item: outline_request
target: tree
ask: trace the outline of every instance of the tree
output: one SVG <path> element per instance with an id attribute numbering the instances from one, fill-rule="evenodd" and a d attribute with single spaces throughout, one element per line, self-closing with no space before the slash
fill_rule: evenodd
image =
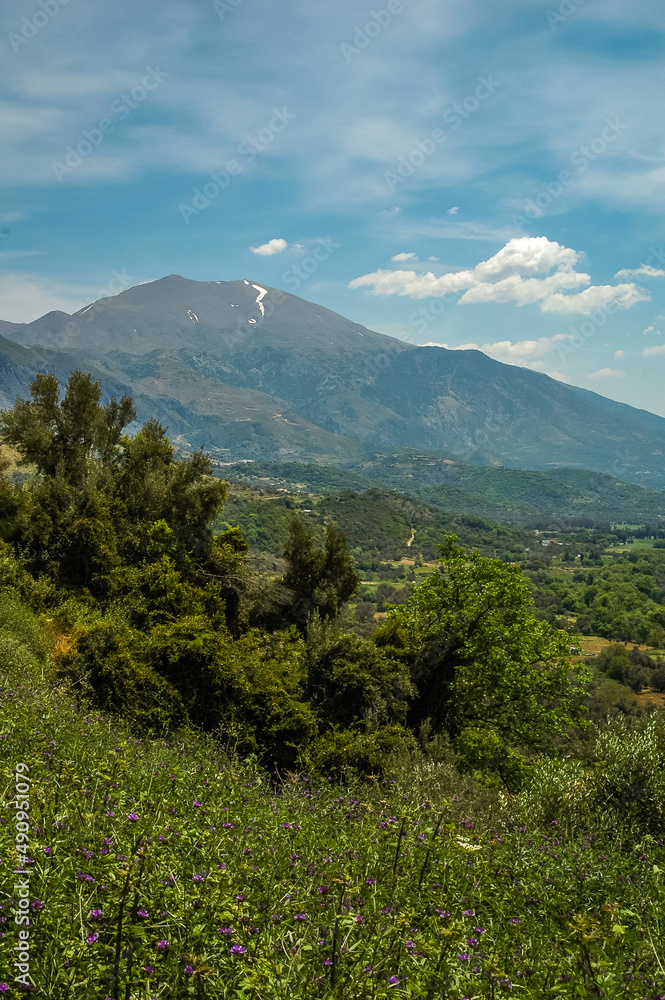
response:
<path id="1" fill-rule="evenodd" d="M 292 595 L 290 605 L 283 614 L 284 623 L 296 624 L 301 632 L 305 632 L 308 619 L 315 610 L 325 621 L 337 617 L 345 603 L 357 592 L 360 580 L 348 548 L 345 534 L 337 529 L 330 521 L 327 526 L 324 550 L 319 548 L 310 529 L 301 519 L 295 518 L 290 524 L 288 544 L 283 552 L 289 566 L 282 582 Z"/>
<path id="2" fill-rule="evenodd" d="M 2 531 L 25 556 L 28 569 L 37 576 L 45 573 L 62 586 L 88 587 L 97 596 L 109 596 L 118 583 L 117 572 L 121 565 L 140 565 L 151 559 L 155 541 L 153 526 L 163 521 L 170 534 L 169 557 L 179 572 L 192 579 L 207 573 L 213 538 L 210 525 L 223 506 L 227 485 L 213 477 L 210 459 L 201 452 L 178 460 L 162 426 L 155 420 L 148 420 L 133 438 L 123 434 L 123 429 L 136 415 L 130 396 L 103 404 L 101 386 L 88 375 L 76 370 L 70 376 L 62 400 L 56 376 L 39 374 L 31 383 L 31 402 L 19 398 L 13 407 L 0 413 L 5 439 L 16 447 L 24 463 L 34 462 L 41 477 L 31 489 L 28 500 L 17 508 L 11 531 Z"/>
<path id="3" fill-rule="evenodd" d="M 94 457 L 103 465 L 111 465 L 115 459 L 123 428 L 137 416 L 131 398 L 124 395 L 119 403 L 114 396 L 106 405 L 101 404 L 102 391 L 100 383 L 93 382 L 91 376 L 75 369 L 70 375 L 64 397 L 60 400 L 60 387 L 56 375 L 37 374 L 30 384 L 32 401 L 18 399 L 12 408 L 0 412 L 5 441 L 17 447 L 23 463 L 35 463 L 39 473 L 53 477 L 58 473 L 69 482 L 76 482 L 85 474 L 87 461 Z"/>
<path id="4" fill-rule="evenodd" d="M 457 536 L 448 536 L 441 548 L 441 567 L 415 589 L 406 606 L 390 607 L 386 624 L 377 633 L 376 642 L 408 660 L 418 693 L 410 721 L 414 725 L 430 716 L 435 727 L 444 730 L 458 743 L 467 730 L 485 730 L 497 734 L 506 744 L 542 748 L 549 745 L 551 734 L 561 732 L 578 720 L 583 710 L 584 691 L 581 683 L 589 678 L 584 666 L 571 667 L 567 654 L 571 639 L 535 617 L 527 580 L 522 577 L 519 567 L 473 553 L 469 555 L 456 544 Z"/>

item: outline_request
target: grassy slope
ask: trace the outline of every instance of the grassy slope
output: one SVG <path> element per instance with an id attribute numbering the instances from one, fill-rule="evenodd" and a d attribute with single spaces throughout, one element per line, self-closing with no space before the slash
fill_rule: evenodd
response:
<path id="1" fill-rule="evenodd" d="M 343 787 L 295 776 L 278 787 L 253 761 L 241 762 L 227 749 L 193 733 L 161 740 L 133 738 L 118 721 L 76 707 L 71 692 L 56 689 L 30 616 L 0 601 L 0 641 L 17 652 L 0 677 L 0 729 L 4 799 L 0 817 L 1 911 L 7 917 L 0 940 L 0 966 L 9 985 L 17 930 L 10 917 L 15 906 L 15 764 L 27 764 L 30 778 L 29 840 L 31 976 L 44 1000 L 183 998 L 370 998 L 440 996 L 495 997 L 514 985 L 524 998 L 593 997 L 596 981 L 608 997 L 655 998 L 662 983 L 663 845 L 645 832 L 663 803 L 662 782 L 651 773 L 665 758 L 665 735 L 648 722 L 625 743 L 623 765 L 614 746 L 622 734 L 609 732 L 596 754 L 604 763 L 583 775 L 579 764 L 542 764 L 532 791 L 510 800 L 458 776 L 447 752 L 395 764 L 393 779 Z M 621 818 L 621 774 L 643 781 L 642 803 L 631 802 Z"/>

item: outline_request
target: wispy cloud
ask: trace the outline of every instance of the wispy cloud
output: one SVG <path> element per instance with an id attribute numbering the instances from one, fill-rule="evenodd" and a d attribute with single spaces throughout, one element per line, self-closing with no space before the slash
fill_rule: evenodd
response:
<path id="1" fill-rule="evenodd" d="M 404 262 L 410 260 L 418 260 L 418 255 L 414 252 L 402 252 L 392 255 L 391 260 L 395 262 Z"/>

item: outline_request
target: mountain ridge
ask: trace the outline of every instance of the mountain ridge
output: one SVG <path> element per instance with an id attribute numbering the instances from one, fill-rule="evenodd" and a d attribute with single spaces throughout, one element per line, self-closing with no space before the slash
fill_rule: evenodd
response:
<path id="1" fill-rule="evenodd" d="M 0 324 L 0 373 L 6 369 L 12 390 L 29 382 L 19 370 L 51 363 L 64 373 L 68 365 L 88 369 L 105 383 L 136 395 L 144 412 L 152 402 L 183 447 L 200 447 L 230 458 L 319 460 L 327 456 L 355 458 L 375 451 L 417 448 L 475 464 L 537 469 L 572 465 L 655 488 L 665 488 L 665 419 L 527 369 L 498 362 L 479 351 L 413 345 L 373 331 L 315 303 L 251 280 L 199 282 L 172 274 L 87 305 L 72 315 L 55 310 L 29 324 Z M 6 346 L 7 341 L 29 352 L 21 357 Z"/>

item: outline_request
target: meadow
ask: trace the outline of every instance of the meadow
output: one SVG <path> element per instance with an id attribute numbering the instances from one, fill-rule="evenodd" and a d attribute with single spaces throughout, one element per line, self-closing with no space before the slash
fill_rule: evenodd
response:
<path id="1" fill-rule="evenodd" d="M 11 999 L 29 991 L 47 1000 L 163 1000 L 167 998 L 361 998 L 408 997 L 476 1000 L 512 995 L 530 998 L 662 998 L 665 994 L 663 915 L 665 726 L 661 713 L 593 728 L 578 759 L 536 759 L 522 791 L 514 796 L 459 773 L 448 743 L 422 734 L 420 749 L 387 762 L 383 777 L 350 773 L 340 779 L 324 773 L 266 771 L 254 755 L 242 760 L 229 742 L 191 730 L 141 740 L 118 720 L 89 708 L 51 667 L 52 638 L 16 598 L 5 591 L 0 602 L 3 666 L 0 687 L 3 805 L 0 821 L 0 994 Z M 29 983 L 26 988 L 15 981 L 17 879 L 29 877 Z M 21 788 L 30 787 L 27 853 L 17 854 L 16 764 Z"/>

